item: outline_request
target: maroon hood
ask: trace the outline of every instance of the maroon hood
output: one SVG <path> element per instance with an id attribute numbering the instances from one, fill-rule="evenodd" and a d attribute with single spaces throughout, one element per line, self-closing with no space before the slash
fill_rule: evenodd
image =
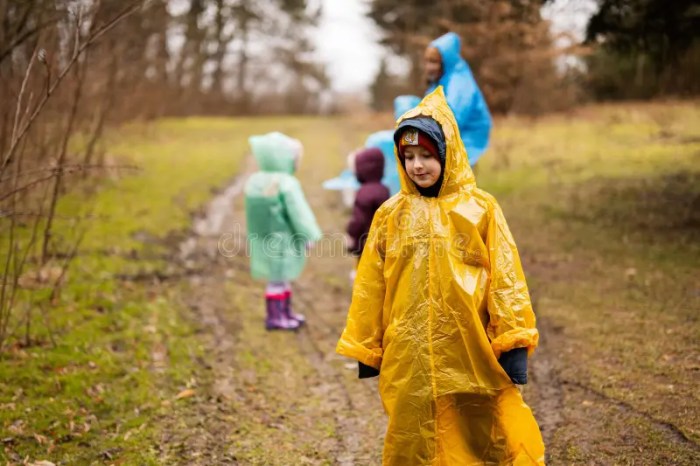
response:
<path id="1" fill-rule="evenodd" d="M 355 171 L 357 179 L 360 183 L 375 182 L 381 181 L 384 173 L 384 158 L 380 149 L 372 147 L 362 150 L 356 155 L 355 162 Z"/>

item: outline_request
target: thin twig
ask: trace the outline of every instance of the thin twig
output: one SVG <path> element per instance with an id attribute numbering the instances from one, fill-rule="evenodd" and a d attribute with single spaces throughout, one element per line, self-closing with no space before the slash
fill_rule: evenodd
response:
<path id="1" fill-rule="evenodd" d="M 0 201 L 4 201 L 6 199 L 15 195 L 16 194 L 26 190 L 32 187 L 52 179 L 57 175 L 52 174 L 51 175 L 38 179 L 26 184 L 19 188 L 14 189 L 14 190 L 7 193 L 0 197 Z"/>
<path id="2" fill-rule="evenodd" d="M 44 240 L 42 246 L 41 261 L 43 265 L 48 259 L 48 252 L 49 244 L 52 234 L 52 230 L 55 211 L 58 201 L 62 184 L 64 173 L 60 168 L 64 165 L 68 150 L 68 144 L 73 134 L 73 128 L 81 99 L 83 94 L 83 83 L 88 61 L 87 62 L 87 51 L 85 54 L 86 58 L 76 69 L 76 87 L 70 114 L 64 134 L 60 152 L 58 158 L 58 166 L 59 170 L 56 174 L 53 192 L 50 202 L 48 218 L 44 230 Z M 78 32 L 82 26 L 82 11 L 81 9 L 76 27 Z M 76 35 L 76 45 L 79 40 L 79 31 Z"/>
<path id="3" fill-rule="evenodd" d="M 53 284 L 51 293 L 47 303 L 44 303 L 40 306 L 45 326 L 52 344 L 55 348 L 56 342 L 53 333 L 48 311 L 49 308 L 54 306 L 59 295 L 61 287 L 68 269 L 76 256 L 80 245 L 86 235 L 87 229 L 84 227 L 74 244 L 72 249 L 64 261 L 61 267 L 61 272 Z"/>
<path id="4" fill-rule="evenodd" d="M 4 212 L 6 213 L 0 211 L 0 218 L 7 218 L 13 216 L 17 217 L 42 218 L 47 218 L 47 214 L 39 212 Z M 73 216 L 56 215 L 55 213 L 54 217 L 58 219 L 65 220 L 75 220 L 78 218 L 86 218 L 92 220 L 96 220 L 110 218 L 105 216 L 83 216 L 79 217 Z"/>
<path id="5" fill-rule="evenodd" d="M 37 218 L 34 223 L 32 230 L 32 235 L 28 244 L 24 251 L 21 261 L 17 263 L 15 258 L 15 264 L 13 282 L 10 296 L 8 302 L 8 318 L 3 329 L 3 335 L 7 336 L 6 327 L 9 320 L 10 313 L 14 306 L 17 293 L 19 286 L 19 280 L 29 256 L 30 252 L 33 248 L 37 238 L 41 220 Z M 43 193 L 43 197 L 40 206 L 44 206 L 48 193 L 48 185 Z M 17 329 L 15 328 L 10 335 L 14 335 Z M 0 350 L 2 350 L 2 345 L 0 345 Z"/>
<path id="6" fill-rule="evenodd" d="M 49 318 L 49 314 L 46 303 L 41 303 L 40 306 L 41 312 L 45 327 L 47 332 L 53 348 L 57 348 L 57 344 L 52 330 L 52 326 Z"/>
<path id="7" fill-rule="evenodd" d="M 24 95 L 31 71 L 39 48 L 37 44 L 32 52 L 29 63 L 25 72 L 17 99 L 15 112 L 15 116 L 13 124 L 13 128 L 11 134 L 11 141 L 14 141 L 16 137 L 19 124 L 19 118 L 21 111 L 22 103 Z"/>
<path id="8" fill-rule="evenodd" d="M 42 31 L 45 27 L 57 22 L 59 21 L 59 16 L 57 15 L 52 18 L 36 25 L 35 27 L 26 31 L 21 35 L 15 37 L 12 42 L 8 44 L 6 48 L 0 51 L 0 63 L 10 55 L 14 49 L 20 45 L 34 35 Z M 19 34 L 19 31 L 15 32 Z"/>
<path id="9" fill-rule="evenodd" d="M 23 177 L 48 172 L 55 174 L 60 171 L 69 172 L 95 170 L 109 170 L 113 169 L 118 170 L 141 170 L 141 167 L 136 165 L 113 165 L 91 164 L 76 164 L 74 165 L 64 165 L 60 167 L 41 168 L 32 170 L 24 170 L 19 176 Z M 5 178 L 0 178 L 0 183 L 7 181 L 11 178 L 7 177 Z"/>
<path id="10" fill-rule="evenodd" d="M 76 166 L 48 169 L 45 171 L 51 171 L 50 175 L 37 179 L 33 180 L 22 186 L 0 196 L 0 202 L 1 202 L 17 193 L 24 191 L 34 186 L 51 180 L 61 174 L 71 174 L 84 171 L 83 166 L 77 165 Z M 125 168 L 132 168 L 136 170 L 141 169 L 138 167 L 133 167 L 125 166 Z M 99 166 L 95 166 L 95 168 L 99 168 Z"/>
<path id="11" fill-rule="evenodd" d="M 14 233 L 16 221 L 14 217 L 10 220 L 9 239 L 2 280 L 2 286 L 0 290 L 0 349 L 1 349 L 5 340 L 7 327 L 9 320 L 11 306 L 10 305 L 10 299 L 6 299 L 8 288 L 8 281 L 10 266 L 13 255 L 15 240 Z"/>
<path id="12" fill-rule="evenodd" d="M 58 296 L 60 286 L 70 265 L 76 256 L 80 245 L 81 245 L 87 232 L 87 228 L 83 228 L 81 232 L 75 242 L 70 252 L 66 257 L 61 268 L 61 272 L 59 276 L 54 283 L 52 288 L 52 292 L 49 299 L 49 303 L 53 303 Z"/>
<path id="13" fill-rule="evenodd" d="M 0 346 L 5 342 L 7 326 L 11 314 L 12 304 L 12 299 L 7 299 L 7 290 L 8 276 L 12 260 L 15 260 L 15 273 L 16 271 L 16 257 L 17 251 L 15 234 L 16 220 L 13 216 L 10 222 L 9 240 L 8 244 L 6 261 L 4 271 L 2 289 L 0 293 L 0 308 L 2 319 L 0 331 Z M 13 190 L 16 190 L 19 180 L 19 173 L 21 169 L 21 163 L 14 164 L 13 183 Z M 16 292 L 16 288 L 18 280 L 17 272 L 13 278 L 13 287 L 11 290 L 11 298 Z M 17 201 L 16 197 L 13 193 L 11 200 L 11 206 L 12 210 L 16 210 Z M 18 102 L 17 110 L 18 115 L 20 106 Z M 18 101 L 20 103 L 22 91 L 21 91 Z M 25 76 L 25 82 L 22 87 L 24 87 L 28 73 Z M 32 56 L 32 61 L 36 51 L 36 48 Z M 15 119 L 15 126 L 17 123 L 17 119 Z"/>

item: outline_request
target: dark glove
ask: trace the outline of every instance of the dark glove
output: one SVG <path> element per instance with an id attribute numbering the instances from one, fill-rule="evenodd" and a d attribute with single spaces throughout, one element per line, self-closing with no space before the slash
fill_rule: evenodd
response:
<path id="1" fill-rule="evenodd" d="M 375 377 L 379 375 L 379 370 L 374 368 L 370 366 L 368 366 L 360 362 L 358 362 L 359 370 L 359 375 L 358 375 L 360 379 L 369 378 Z"/>
<path id="2" fill-rule="evenodd" d="M 507 352 L 502 353 L 498 361 L 513 383 L 520 385 L 527 384 L 527 348 L 517 348 Z"/>

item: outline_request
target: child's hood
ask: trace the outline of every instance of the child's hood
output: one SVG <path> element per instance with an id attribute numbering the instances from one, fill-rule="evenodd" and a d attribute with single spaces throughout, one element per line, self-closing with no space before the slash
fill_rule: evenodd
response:
<path id="1" fill-rule="evenodd" d="M 415 126 L 409 121 L 421 117 L 429 117 L 436 121 L 442 130 L 442 135 L 431 135 L 434 139 L 444 138 L 443 142 L 438 140 L 438 148 L 441 153 L 444 144 L 445 157 L 444 174 L 442 185 L 439 196 L 450 194 L 459 191 L 461 187 L 471 188 L 475 186 L 475 179 L 469 164 L 467 156 L 454 115 L 446 101 L 442 86 L 438 86 L 436 90 L 426 96 L 417 107 L 404 114 L 402 118 L 397 121 L 397 126 Z M 418 190 L 403 168 L 395 148 L 396 160 L 399 165 L 399 171 L 401 179 L 402 192 L 413 194 L 418 194 Z M 417 123 L 416 128 L 422 130 L 426 129 Z"/>
<path id="2" fill-rule="evenodd" d="M 448 74 L 456 67 L 459 62 L 463 60 L 461 56 L 461 39 L 455 32 L 449 32 L 430 42 L 430 45 L 438 50 L 442 58 L 443 74 Z"/>
<path id="3" fill-rule="evenodd" d="M 295 168 L 295 160 L 301 156 L 301 143 L 297 140 L 279 132 L 272 132 L 267 134 L 251 136 L 249 142 L 251 149 L 261 171 L 274 172 L 280 172 L 292 174 Z"/>
<path id="4" fill-rule="evenodd" d="M 380 149 L 375 147 L 371 147 L 362 150 L 356 154 L 355 163 L 354 161 L 356 177 L 360 183 L 375 182 L 381 181 L 384 173 L 384 156 Z"/>

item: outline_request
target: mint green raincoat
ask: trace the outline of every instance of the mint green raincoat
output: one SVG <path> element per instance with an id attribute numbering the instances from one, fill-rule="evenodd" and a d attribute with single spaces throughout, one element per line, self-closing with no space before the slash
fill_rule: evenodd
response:
<path id="1" fill-rule="evenodd" d="M 302 271 L 306 261 L 306 243 L 320 240 L 321 233 L 312 210 L 306 200 L 299 182 L 293 175 L 297 161 L 301 154 L 301 142 L 278 132 L 249 137 L 252 152 L 260 169 L 250 177 L 245 186 L 245 203 L 248 233 L 251 273 L 253 277 L 270 281 L 288 281 L 296 279 Z"/>

